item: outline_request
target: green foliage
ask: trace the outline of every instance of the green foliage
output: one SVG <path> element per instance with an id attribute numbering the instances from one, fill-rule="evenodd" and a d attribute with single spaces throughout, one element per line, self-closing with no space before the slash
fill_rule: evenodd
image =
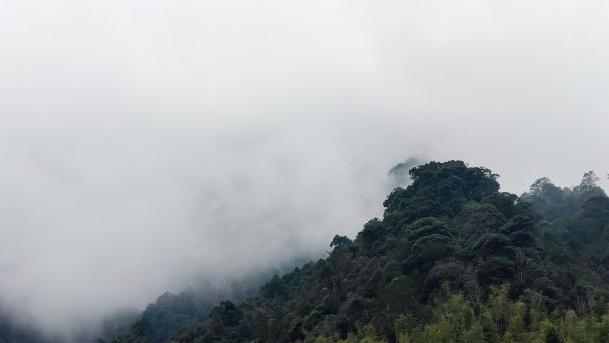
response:
<path id="1" fill-rule="evenodd" d="M 450 161 L 445 163 L 431 162 L 411 169 L 410 173 L 413 183 L 406 189 L 398 188 L 392 192 L 384 203 L 386 216 L 394 212 L 398 212 L 405 222 L 412 222 L 420 218 L 431 217 L 440 217 L 457 215 L 465 203 L 472 201 L 478 202 L 498 192 L 499 186 L 496 180 L 497 175 L 493 174 L 490 170 L 483 168 L 469 168 L 461 161 Z"/>
<path id="2" fill-rule="evenodd" d="M 215 304 L 197 296 L 196 292 L 190 291 L 186 291 L 177 295 L 166 293 L 159 297 L 155 303 L 149 305 L 135 324 L 126 332 L 117 338 L 116 341 L 133 343 L 146 342 L 162 342 L 167 340 L 178 333 L 181 329 L 195 325 L 206 318 L 214 308 Z"/>
<path id="3" fill-rule="evenodd" d="M 571 190 L 558 188 L 547 179 L 536 180 L 529 192 L 519 197 L 498 191 L 497 175 L 485 168 L 472 168 L 460 161 L 433 162 L 411 169 L 412 184 L 406 188 L 397 188 L 386 198 L 384 217 L 371 219 L 353 241 L 343 236 L 335 236 L 331 243 L 332 250 L 327 258 L 308 263 L 290 273 L 275 276 L 254 295 L 241 303 L 223 302 L 213 310 L 208 318 L 174 336 L 173 342 L 398 342 L 402 343 L 437 342 L 609 342 L 609 200 L 595 184 L 595 176 L 587 172 L 581 184 Z"/>
<path id="4" fill-rule="evenodd" d="M 352 245 L 352 240 L 345 236 L 343 236 L 335 235 L 330 245 L 330 247 L 347 247 L 351 245 Z"/>
<path id="5" fill-rule="evenodd" d="M 473 237 L 478 237 L 484 234 L 497 232 L 507 221 L 504 214 L 496 207 L 491 204 L 482 204 L 474 202 L 464 206 L 456 221 L 464 238 L 469 239 Z"/>

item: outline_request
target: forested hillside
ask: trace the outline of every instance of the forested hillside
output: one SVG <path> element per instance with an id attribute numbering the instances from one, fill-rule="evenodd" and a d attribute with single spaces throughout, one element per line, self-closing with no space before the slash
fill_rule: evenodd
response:
<path id="1" fill-rule="evenodd" d="M 119 330 L 125 331 L 112 340 L 116 343 L 199 342 L 558 342 L 609 342 L 609 198 L 597 184 L 594 172 L 585 173 L 578 187 L 560 188 L 545 177 L 535 181 L 528 192 L 519 196 L 499 191 L 498 176 L 484 168 L 472 168 L 457 160 L 443 163 L 433 162 L 410 169 L 411 184 L 406 188 L 397 188 L 386 198 L 383 218 L 370 220 L 354 239 L 337 235 L 330 244 L 332 249 L 327 258 L 305 264 L 288 273 L 279 273 L 256 291 L 265 273 L 257 275 L 216 293 L 188 291 L 177 294 L 165 294 L 147 308 L 130 328 L 122 329 L 133 317 L 118 317 L 106 322 L 102 336 L 107 338 Z M 60 342 L 0 315 L 0 342 Z"/>
<path id="2" fill-rule="evenodd" d="M 442 163 L 433 162 L 411 169 L 412 184 L 405 189 L 397 188 L 386 199 L 383 219 L 371 219 L 354 239 L 337 235 L 331 242 L 332 250 L 327 258 L 305 264 L 289 273 L 275 276 L 244 302 L 224 301 L 211 310 L 211 315 L 175 334 L 171 342 L 503 342 L 609 342 L 609 200 L 601 188 L 596 186 L 594 173 L 587 173 L 579 186 L 570 189 L 557 187 L 545 178 L 535 182 L 529 191 L 521 196 L 499 192 L 498 176 L 484 168 L 471 168 L 459 160 Z M 154 342 L 151 338 L 139 335 L 137 324 L 130 332 L 117 338 L 115 342 Z"/>
<path id="3" fill-rule="evenodd" d="M 235 276 L 234 281 L 226 282 L 221 285 L 214 285 L 204 281 L 197 289 L 189 289 L 176 294 L 167 292 L 162 295 L 153 303 L 149 304 L 138 318 L 129 322 L 135 322 L 130 327 L 114 340 L 121 342 L 165 342 L 185 328 L 194 326 L 206 320 L 215 306 L 224 300 L 240 301 L 255 293 L 255 290 L 275 274 L 284 274 L 295 266 L 302 264 L 307 261 L 302 258 L 294 258 L 287 261 L 283 261 L 273 270 L 260 271 L 243 276 Z M 98 342 L 106 342 L 101 337 Z M 107 335 L 103 337 L 114 337 Z"/>

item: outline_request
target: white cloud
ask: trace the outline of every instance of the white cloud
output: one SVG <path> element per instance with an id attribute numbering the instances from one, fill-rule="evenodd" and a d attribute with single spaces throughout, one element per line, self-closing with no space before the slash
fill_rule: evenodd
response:
<path id="1" fill-rule="evenodd" d="M 436 160 L 454 158 L 484 165 L 501 174 L 505 190 L 521 193 L 535 178 L 546 175 L 563 185 L 574 185 L 585 170 L 595 169 L 602 175 L 609 170 L 606 158 L 609 86 L 609 5 L 601 1 L 382 1 L 28 1 L 0 1 L 0 212 L 0 296 L 5 304 L 49 330 L 69 330 L 83 321 L 91 323 L 122 306 L 142 306 L 166 289 L 177 290 L 202 275 L 216 279 L 270 266 L 298 254 L 320 253 L 334 233 L 355 234 L 369 217 L 380 214 L 387 169 L 409 155 L 422 153 Z"/>

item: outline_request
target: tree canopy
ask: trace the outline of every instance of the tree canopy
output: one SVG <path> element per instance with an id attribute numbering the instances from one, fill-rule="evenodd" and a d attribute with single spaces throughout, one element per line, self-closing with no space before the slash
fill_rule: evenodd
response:
<path id="1" fill-rule="evenodd" d="M 355 239 L 336 235 L 330 245 L 333 249 L 326 258 L 305 264 L 289 273 L 275 276 L 247 299 L 240 302 L 222 301 L 202 320 L 182 328 L 171 338 L 170 342 L 410 342 L 609 342 L 609 199 L 597 185 L 594 173 L 586 173 L 580 185 L 572 189 L 556 187 L 547 177 L 535 181 L 528 192 L 519 197 L 499 190 L 498 176 L 485 168 L 468 166 L 460 161 L 426 163 L 411 169 L 412 184 L 405 188 L 397 188 L 386 198 L 383 218 L 375 218 L 366 223 Z M 133 328 L 131 334 L 118 337 L 115 342 L 143 342 Z"/>

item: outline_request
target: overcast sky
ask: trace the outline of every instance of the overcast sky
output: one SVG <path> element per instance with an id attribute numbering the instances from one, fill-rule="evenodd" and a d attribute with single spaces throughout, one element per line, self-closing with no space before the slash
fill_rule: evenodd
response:
<path id="1" fill-rule="evenodd" d="M 461 159 L 473 165 L 484 165 L 499 173 L 503 190 L 520 194 L 538 177 L 547 176 L 563 187 L 575 185 L 585 171 L 593 169 L 607 182 L 609 136 L 609 2 L 580 0 L 515 1 L 500 0 L 336 1 L 54 0 L 0 0 L 0 303 L 18 318 L 31 320 L 50 332 L 65 332 L 125 307 L 141 308 L 165 290 L 178 291 L 202 277 L 218 282 L 251 271 L 272 267 L 291 257 L 323 253 L 335 232 L 354 236 L 368 218 L 382 214 L 381 203 L 388 189 L 387 170 L 414 154 L 433 160 Z"/>

